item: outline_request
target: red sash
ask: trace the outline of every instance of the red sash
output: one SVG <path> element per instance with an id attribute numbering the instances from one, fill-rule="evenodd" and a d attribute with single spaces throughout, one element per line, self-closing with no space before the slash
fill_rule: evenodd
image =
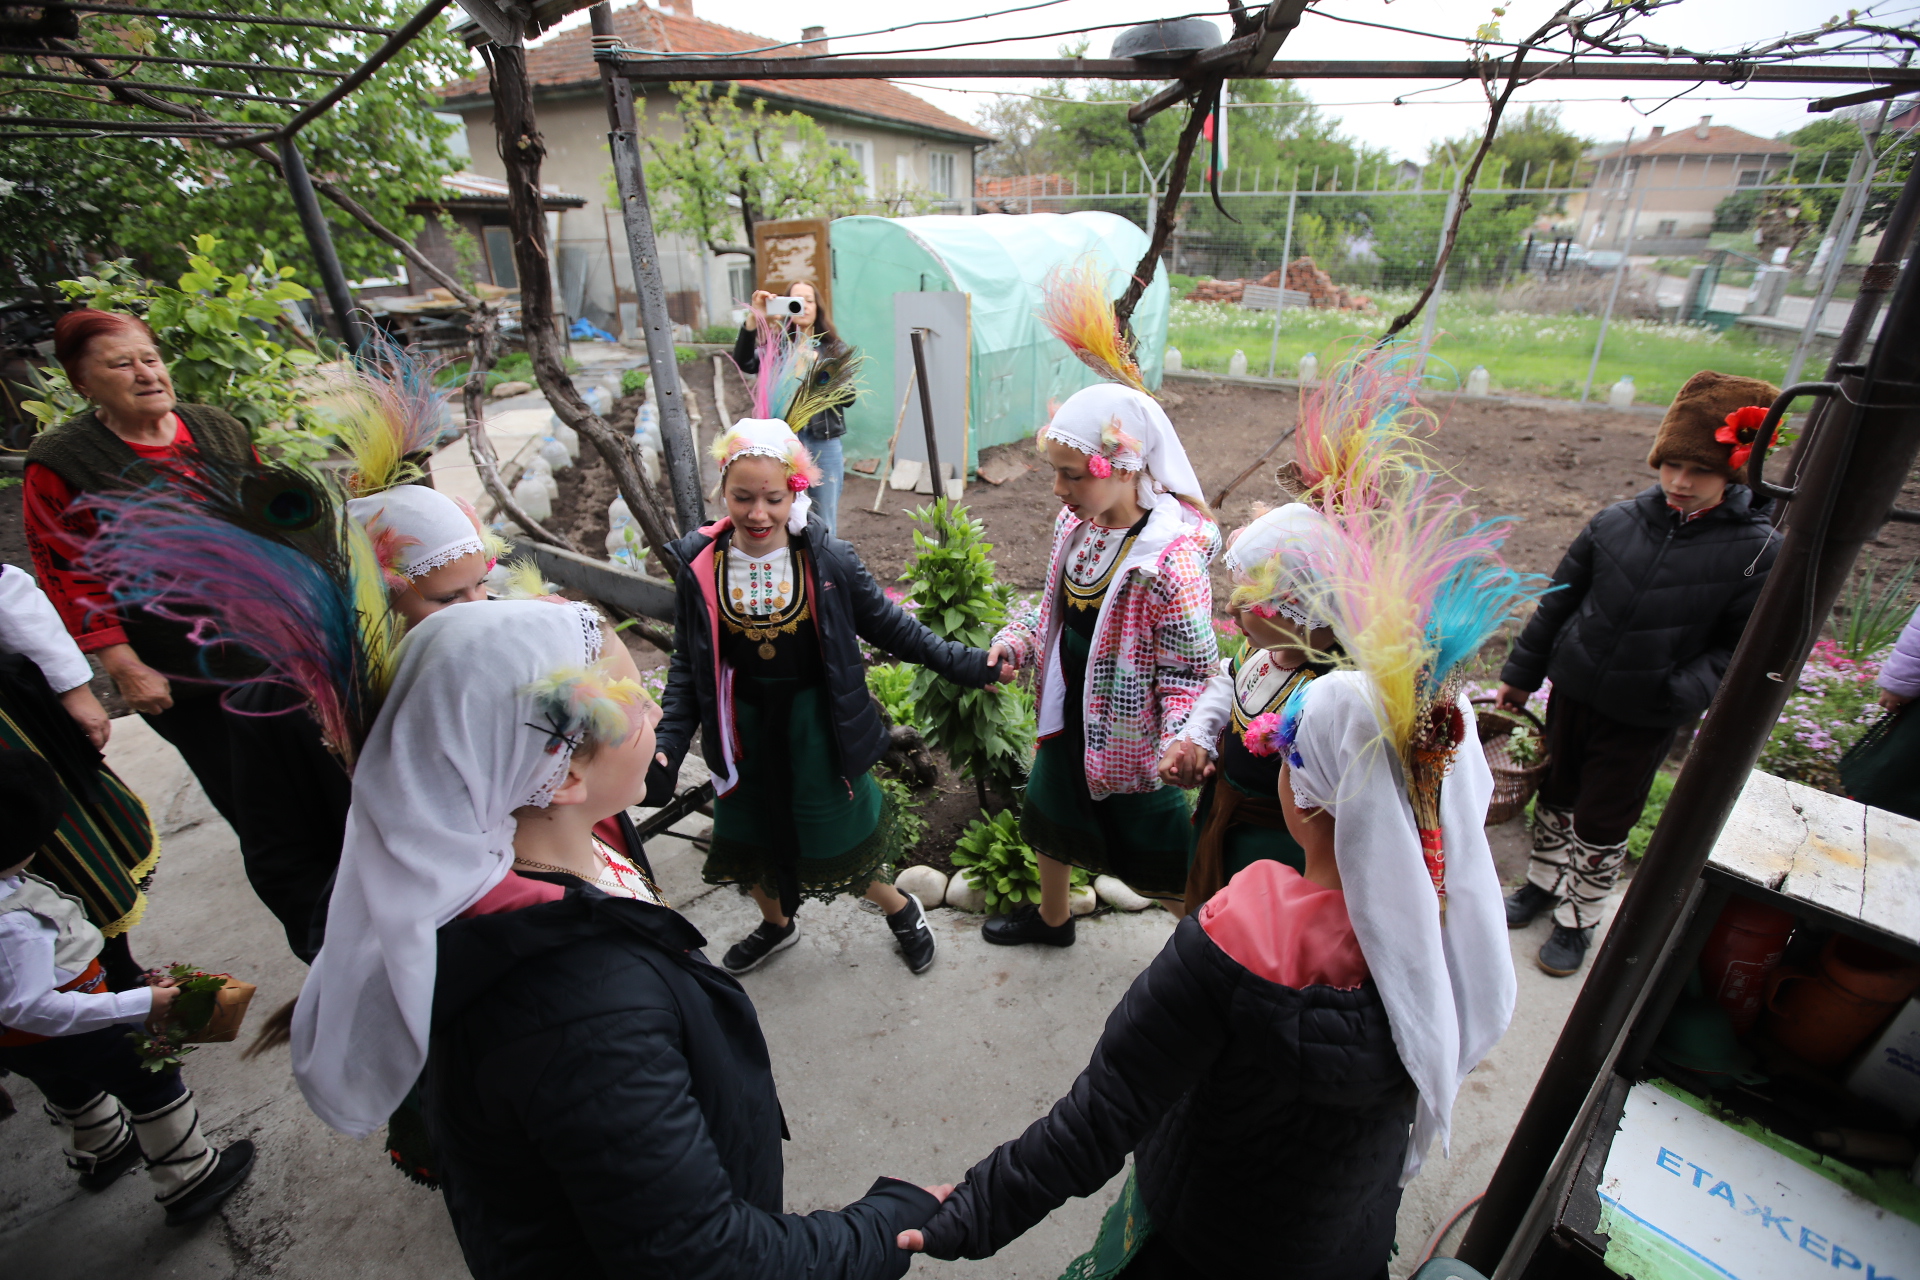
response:
<path id="1" fill-rule="evenodd" d="M 108 990 L 104 971 L 97 957 L 90 961 L 86 969 L 78 976 L 56 989 L 62 992 L 79 991 L 89 994 L 111 994 Z M 0 1048 L 12 1048 L 41 1042 L 53 1038 L 24 1031 L 0 1027 Z"/>

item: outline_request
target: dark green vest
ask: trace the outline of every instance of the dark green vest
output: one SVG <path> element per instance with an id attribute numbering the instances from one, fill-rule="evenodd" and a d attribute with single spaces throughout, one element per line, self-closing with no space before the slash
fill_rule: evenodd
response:
<path id="1" fill-rule="evenodd" d="M 163 474 L 100 421 L 95 410 L 89 409 L 37 436 L 27 450 L 25 462 L 47 467 L 77 493 L 136 489 L 163 479 Z M 256 673 L 261 666 L 249 657 L 221 647 L 205 648 L 188 639 L 188 626 L 132 608 L 119 611 L 128 640 L 143 662 L 170 677 L 204 678 L 209 671 L 224 678 Z M 215 407 L 180 403 L 174 407 L 191 434 L 196 452 L 240 464 L 255 458 L 247 427 L 224 410 Z M 175 700 L 207 689 L 175 688 Z"/>

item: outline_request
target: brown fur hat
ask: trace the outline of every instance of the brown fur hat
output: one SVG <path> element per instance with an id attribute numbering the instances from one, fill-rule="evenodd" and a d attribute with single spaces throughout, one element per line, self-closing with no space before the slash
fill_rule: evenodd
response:
<path id="1" fill-rule="evenodd" d="M 1716 439 L 1716 433 L 1726 426 L 1728 414 L 1747 406 L 1767 407 L 1777 398 L 1780 389 L 1763 380 L 1702 370 L 1686 382 L 1666 412 L 1647 460 L 1650 467 L 1657 467 L 1668 461 L 1695 463 L 1733 477 L 1736 469 L 1729 463 L 1736 446 Z"/>

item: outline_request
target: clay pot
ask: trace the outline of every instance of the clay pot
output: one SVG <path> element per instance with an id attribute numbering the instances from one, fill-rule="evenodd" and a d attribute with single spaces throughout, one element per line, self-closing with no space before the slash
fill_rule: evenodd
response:
<path id="1" fill-rule="evenodd" d="M 1725 1009 L 1735 1035 L 1744 1035 L 1758 1021 L 1769 977 L 1780 962 L 1797 919 L 1789 912 L 1737 896 L 1727 902 L 1706 942 L 1700 957 L 1699 973 L 1706 991 Z"/>
<path id="2" fill-rule="evenodd" d="M 1920 966 L 1844 935 L 1835 935 L 1821 952 L 1818 972 L 1811 974 L 1787 968 L 1777 969 L 1767 983 L 1766 1031 L 1785 1049 L 1815 1066 L 1829 1067 L 1841 1064 L 1920 987 Z"/>

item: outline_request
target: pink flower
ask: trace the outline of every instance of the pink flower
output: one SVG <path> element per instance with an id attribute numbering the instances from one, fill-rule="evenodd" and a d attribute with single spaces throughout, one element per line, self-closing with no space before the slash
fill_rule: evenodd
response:
<path id="1" fill-rule="evenodd" d="M 808 477 L 804 474 L 796 472 L 787 477 L 787 486 L 791 492 L 802 493 L 811 487 Z"/>
<path id="2" fill-rule="evenodd" d="M 1103 455 L 1095 454 L 1088 457 L 1088 473 L 1097 478 L 1105 479 L 1111 477 L 1113 469 L 1111 461 Z"/>
<path id="3" fill-rule="evenodd" d="M 1249 722 L 1243 735 L 1243 740 L 1250 753 L 1260 756 L 1269 756 L 1278 754 L 1280 747 L 1281 718 L 1277 713 L 1268 712 L 1256 717 Z"/>

